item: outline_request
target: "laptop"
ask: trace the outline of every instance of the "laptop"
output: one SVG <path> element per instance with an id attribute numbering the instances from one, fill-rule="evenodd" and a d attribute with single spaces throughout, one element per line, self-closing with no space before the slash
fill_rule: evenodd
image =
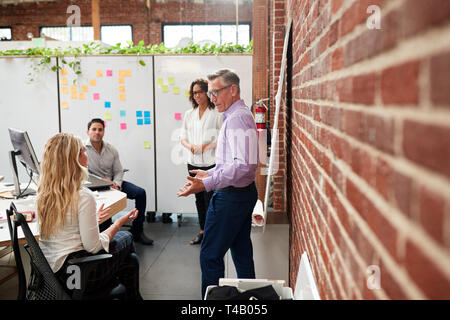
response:
<path id="1" fill-rule="evenodd" d="M 106 190 L 110 188 L 112 185 L 113 184 L 109 182 L 104 180 L 97 176 L 92 174 L 89 174 L 87 182 L 86 180 L 83 185 L 88 188 L 92 191 Z"/>

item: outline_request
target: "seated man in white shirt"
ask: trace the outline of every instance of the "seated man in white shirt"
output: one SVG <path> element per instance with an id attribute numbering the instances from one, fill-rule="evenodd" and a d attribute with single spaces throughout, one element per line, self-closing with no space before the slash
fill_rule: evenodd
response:
<path id="1" fill-rule="evenodd" d="M 127 194 L 127 198 L 135 200 L 135 206 L 138 211 L 138 216 L 133 222 L 130 231 L 133 235 L 134 241 L 147 245 L 153 245 L 153 240 L 147 237 L 143 231 L 143 224 L 145 220 L 146 206 L 146 194 L 145 190 L 129 182 L 123 180 L 123 169 L 119 159 L 119 155 L 116 149 L 109 143 L 103 141 L 104 131 L 104 123 L 102 119 L 94 118 L 88 124 L 88 128 L 87 133 L 89 137 L 86 142 L 86 152 L 88 156 L 88 168 L 89 172 L 110 181 L 113 185 L 112 188 L 119 190 Z M 102 229 L 106 227 L 101 225 Z"/>

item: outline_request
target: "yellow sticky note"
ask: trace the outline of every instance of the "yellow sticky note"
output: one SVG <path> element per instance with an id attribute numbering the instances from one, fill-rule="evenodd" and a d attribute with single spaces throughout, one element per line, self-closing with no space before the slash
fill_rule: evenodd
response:
<path id="1" fill-rule="evenodd" d="M 61 91 L 63 94 L 67 94 L 68 92 L 68 87 L 67 86 L 63 86 L 62 88 L 61 86 Z"/>
<path id="2" fill-rule="evenodd" d="M 150 142 L 149 141 L 145 141 L 143 142 L 144 146 L 144 149 L 150 149 Z"/>
<path id="3" fill-rule="evenodd" d="M 67 85 L 68 83 L 68 79 L 66 78 L 61 78 L 61 84 L 63 85 Z"/>
<path id="4" fill-rule="evenodd" d="M 70 88 L 71 92 L 75 92 L 76 94 L 77 90 L 77 86 L 73 85 L 71 85 Z"/>
<path id="5" fill-rule="evenodd" d="M 121 94 L 120 93 L 119 98 L 121 101 L 125 101 L 126 99 L 126 98 L 125 94 Z"/>
<path id="6" fill-rule="evenodd" d="M 125 75 L 129 77 L 131 77 L 131 70 L 126 70 L 126 71 Z"/>
<path id="7" fill-rule="evenodd" d="M 125 92 L 125 86 L 119 86 L 118 88 L 119 92 Z"/>
<path id="8" fill-rule="evenodd" d="M 174 84 L 175 82 L 174 78 L 173 77 L 169 77 L 168 80 L 168 84 Z"/>
<path id="9" fill-rule="evenodd" d="M 82 91 L 84 92 L 88 92 L 88 86 L 87 85 L 83 85 L 82 87 Z"/>
<path id="10" fill-rule="evenodd" d="M 61 74 L 63 75 L 67 75 L 67 69 L 65 68 L 61 68 Z"/>
<path id="11" fill-rule="evenodd" d="M 98 77 L 102 77 L 103 74 L 102 70 L 96 70 L 96 76 Z"/>
<path id="12" fill-rule="evenodd" d="M 162 92 L 168 92 L 168 85 L 163 85 L 162 88 Z"/>
<path id="13" fill-rule="evenodd" d="M 174 88 L 173 86 L 173 94 L 178 94 L 176 95 L 180 94 L 180 88 L 175 86 Z"/>
<path id="14" fill-rule="evenodd" d="M 190 90 L 185 90 L 185 96 L 189 98 L 190 96 Z"/>
<path id="15" fill-rule="evenodd" d="M 79 95 L 79 97 L 77 97 L 81 100 L 84 100 L 85 98 L 85 93 L 84 92 L 80 92 Z"/>
<path id="16" fill-rule="evenodd" d="M 129 70 L 119 70 L 119 77 L 130 77 L 131 75 L 131 70 L 127 69 Z"/>
<path id="17" fill-rule="evenodd" d="M 119 77 L 118 80 L 119 85 L 120 84 L 124 84 L 125 82 L 125 78 L 123 77 Z"/>
<path id="18" fill-rule="evenodd" d="M 71 99 L 77 99 L 77 93 L 75 92 L 71 92 Z"/>
<path id="19" fill-rule="evenodd" d="M 62 102 L 61 105 L 62 109 L 68 109 L 68 102 Z"/>
<path id="20" fill-rule="evenodd" d="M 111 113 L 105 113 L 105 119 L 107 120 L 111 120 L 112 116 L 111 118 Z"/>
<path id="21" fill-rule="evenodd" d="M 96 86 L 96 79 L 91 79 L 90 82 L 90 86 Z"/>
<path id="22" fill-rule="evenodd" d="M 159 85 L 163 85 L 163 79 L 161 78 L 157 78 L 157 84 Z"/>

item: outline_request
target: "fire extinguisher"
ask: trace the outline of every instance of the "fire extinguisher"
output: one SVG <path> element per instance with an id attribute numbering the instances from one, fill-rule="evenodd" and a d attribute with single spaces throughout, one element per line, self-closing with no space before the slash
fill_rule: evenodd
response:
<path id="1" fill-rule="evenodd" d="M 261 99 L 254 104 L 255 106 L 255 120 L 258 133 L 259 136 L 261 132 L 261 131 L 267 129 L 266 124 L 266 114 L 267 108 L 263 102 L 269 100 L 268 98 L 264 99 Z"/>

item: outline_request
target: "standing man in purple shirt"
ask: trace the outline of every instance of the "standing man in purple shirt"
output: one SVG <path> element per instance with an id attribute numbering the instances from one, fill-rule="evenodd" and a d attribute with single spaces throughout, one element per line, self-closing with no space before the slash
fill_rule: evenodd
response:
<path id="1" fill-rule="evenodd" d="M 240 97 L 239 77 L 232 71 L 224 69 L 208 76 L 208 96 L 223 115 L 223 124 L 218 137 L 216 153 L 216 167 L 207 171 L 201 170 L 191 170 L 195 177 L 186 177 L 189 181 L 180 191 L 177 196 L 185 196 L 206 190 L 208 192 L 214 190 L 206 216 L 204 237 L 200 253 L 200 261 L 202 272 L 202 298 L 208 285 L 218 285 L 219 278 L 224 277 L 224 256 L 230 248 L 238 278 L 255 278 L 252 243 L 250 237 L 252 213 L 257 200 L 257 191 L 255 183 L 258 150 L 256 125 L 252 113 Z"/>

